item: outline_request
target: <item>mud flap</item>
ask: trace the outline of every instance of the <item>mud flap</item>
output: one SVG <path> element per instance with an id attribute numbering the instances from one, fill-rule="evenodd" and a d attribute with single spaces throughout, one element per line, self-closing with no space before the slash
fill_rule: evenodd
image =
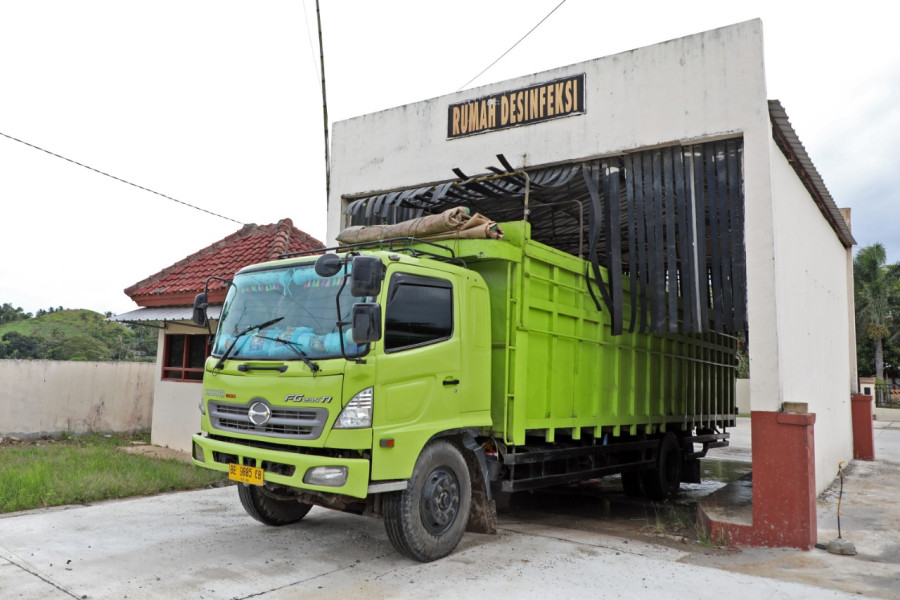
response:
<path id="1" fill-rule="evenodd" d="M 466 532 L 496 534 L 497 528 L 497 512 L 496 503 L 491 494 L 488 470 L 483 447 L 469 434 L 465 434 L 462 440 L 464 446 L 467 451 L 464 456 L 470 472 L 472 492 L 472 499 Z"/>
<path id="2" fill-rule="evenodd" d="M 497 515 L 496 502 L 492 499 L 488 500 L 484 490 L 479 490 L 473 480 L 472 500 L 466 532 L 496 534 L 497 530 Z"/>

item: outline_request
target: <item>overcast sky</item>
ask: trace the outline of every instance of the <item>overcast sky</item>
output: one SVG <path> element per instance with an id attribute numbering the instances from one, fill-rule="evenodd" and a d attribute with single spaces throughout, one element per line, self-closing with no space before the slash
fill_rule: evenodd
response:
<path id="1" fill-rule="evenodd" d="M 324 241 L 326 228 L 322 107 L 314 0 L 267 1 L 192 0 L 0 0 L 0 132 L 227 218 L 218 217 L 130 186 L 0 135 L 0 299 L 31 312 L 52 306 L 121 312 L 136 308 L 123 289 L 250 223 L 267 224 L 289 216 L 297 227 Z M 900 167 L 900 58 L 891 3 L 709 2 L 605 2 L 569 0 L 502 60 L 466 88 L 604 56 L 758 17 L 763 20 L 769 98 L 782 100 L 794 127 L 838 205 L 853 207 L 853 233 L 861 246 L 884 242 L 890 262 L 900 261 Z M 559 4 L 559 0 L 455 0 L 450 2 L 346 0 L 321 0 L 329 122 L 455 92 L 491 63 Z"/>

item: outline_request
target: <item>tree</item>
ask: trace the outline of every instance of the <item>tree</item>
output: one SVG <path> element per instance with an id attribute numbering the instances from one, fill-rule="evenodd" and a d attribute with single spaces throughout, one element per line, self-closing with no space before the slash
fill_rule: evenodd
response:
<path id="1" fill-rule="evenodd" d="M 56 360 L 78 360 L 99 361 L 109 359 L 109 350 L 106 345 L 89 335 L 83 334 L 77 334 L 66 338 L 54 348 L 50 351 L 50 358 Z"/>
<path id="2" fill-rule="evenodd" d="M 31 358 L 36 359 L 44 358 L 47 351 L 47 342 L 42 337 L 33 335 L 23 335 L 17 332 L 8 332 L 1 337 L 6 344 L 5 353 L 8 358 L 27 359 Z"/>
<path id="3" fill-rule="evenodd" d="M 854 259 L 854 290 L 856 310 L 857 330 L 860 336 L 872 341 L 874 348 L 875 377 L 881 382 L 884 378 L 884 341 L 896 338 L 900 317 L 900 265 L 886 265 L 886 251 L 881 243 L 876 243 L 860 250 Z"/>
<path id="4" fill-rule="evenodd" d="M 28 319 L 32 317 L 32 314 L 26 312 L 20 307 L 14 307 L 9 303 L 3 303 L 0 307 L 0 324 L 8 323 Z"/>
<path id="5" fill-rule="evenodd" d="M 132 327 L 107 320 L 113 313 L 101 314 L 93 311 L 80 309 L 75 310 L 53 307 L 39 310 L 36 318 L 7 303 L 0 307 L 0 314 L 5 319 L 22 321 L 11 326 L 14 330 L 4 326 L 0 332 L 0 359 L 95 360 L 128 360 L 153 361 L 156 356 L 158 330 L 154 327 Z"/>
<path id="6" fill-rule="evenodd" d="M 148 360 L 154 360 L 157 354 L 158 330 L 154 327 L 127 325 L 133 334 L 130 343 L 130 351 L 133 356 L 138 357 L 143 357 Z"/>
<path id="7" fill-rule="evenodd" d="M 873 340 L 867 337 L 857 330 L 857 368 L 859 377 L 875 377 L 875 366 L 873 358 L 875 354 L 875 344 Z M 900 339 L 889 339 L 883 340 L 883 371 L 885 379 L 900 378 Z"/>

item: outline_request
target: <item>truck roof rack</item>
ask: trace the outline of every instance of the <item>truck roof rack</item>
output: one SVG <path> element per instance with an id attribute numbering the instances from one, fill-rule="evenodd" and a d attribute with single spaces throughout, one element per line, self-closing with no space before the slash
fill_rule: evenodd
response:
<path id="1" fill-rule="evenodd" d="M 399 237 L 394 238 L 336 246 L 318 249 L 308 250 L 282 254 L 277 257 L 280 259 L 325 253 L 330 251 L 341 252 L 350 252 L 363 249 L 381 249 L 389 251 L 407 253 L 415 257 L 423 256 L 443 262 L 459 263 L 463 268 L 467 268 L 465 261 L 458 257 L 451 247 L 430 241 L 412 237 Z M 421 245 L 432 246 L 445 252 L 449 255 L 443 255 L 420 248 L 413 247 L 413 245 Z"/>

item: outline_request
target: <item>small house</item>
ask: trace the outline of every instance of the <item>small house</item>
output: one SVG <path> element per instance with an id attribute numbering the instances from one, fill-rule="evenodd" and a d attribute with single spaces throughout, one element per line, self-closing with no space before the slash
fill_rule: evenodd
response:
<path id="1" fill-rule="evenodd" d="M 226 281 L 244 266 L 278 258 L 282 254 L 322 248 L 324 244 L 295 227 L 290 219 L 283 219 L 274 224 L 266 225 L 247 224 L 236 232 L 123 290 L 141 308 L 115 316 L 110 320 L 159 328 L 159 338 L 152 418 L 151 443 L 190 452 L 192 434 L 199 430 L 200 414 L 197 407 L 201 396 L 200 385 L 205 361 L 209 354 L 211 336 L 215 332 L 228 286 Z M 209 326 L 199 326 L 191 321 L 194 296 L 208 290 Z"/>

